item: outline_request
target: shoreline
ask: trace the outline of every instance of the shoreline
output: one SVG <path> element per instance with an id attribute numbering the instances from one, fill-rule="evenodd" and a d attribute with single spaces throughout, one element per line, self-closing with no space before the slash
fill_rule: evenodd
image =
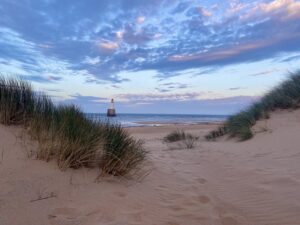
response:
<path id="1" fill-rule="evenodd" d="M 123 127 L 146 127 L 157 126 L 162 127 L 160 126 L 184 125 L 184 126 L 204 124 L 208 125 L 209 124 L 222 124 L 226 120 L 227 116 L 219 115 L 221 116 L 215 115 L 194 115 L 158 114 L 119 114 L 115 117 L 107 117 L 103 114 L 87 114 L 86 112 L 87 117 L 92 120 L 97 121 L 110 122 L 119 124 Z"/>
<path id="2" fill-rule="evenodd" d="M 123 125 L 121 122 L 121 125 L 125 128 L 144 127 L 162 127 L 179 126 L 185 126 L 183 127 L 202 125 L 221 125 L 225 122 L 223 121 L 218 121 L 200 122 L 168 122 L 152 121 L 148 121 L 146 122 L 133 122 L 131 123 L 135 125 Z"/>

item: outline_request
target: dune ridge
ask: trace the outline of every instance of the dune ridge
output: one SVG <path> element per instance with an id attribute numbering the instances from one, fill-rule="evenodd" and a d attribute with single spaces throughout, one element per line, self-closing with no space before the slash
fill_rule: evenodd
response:
<path id="1" fill-rule="evenodd" d="M 207 140 L 214 140 L 219 137 L 226 135 L 230 137 L 239 139 L 241 141 L 247 140 L 252 138 L 254 134 L 253 133 L 252 128 L 256 123 L 257 120 L 269 118 L 269 114 L 274 111 L 278 109 L 295 109 L 299 108 L 300 102 L 300 71 L 296 71 L 298 72 L 290 73 L 288 78 L 275 87 L 268 91 L 260 100 L 255 102 L 245 109 L 236 114 L 229 117 L 225 123 L 216 129 L 211 131 L 205 136 Z"/>

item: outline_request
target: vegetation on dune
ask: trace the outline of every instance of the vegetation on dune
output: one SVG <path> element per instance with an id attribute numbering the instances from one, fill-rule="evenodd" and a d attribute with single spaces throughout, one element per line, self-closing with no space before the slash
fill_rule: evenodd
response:
<path id="1" fill-rule="evenodd" d="M 37 158 L 45 160 L 56 160 L 60 169 L 87 167 L 98 167 L 102 169 L 102 175 L 107 174 L 118 176 L 123 176 L 140 167 L 144 161 L 147 153 L 143 147 L 141 141 L 136 140 L 127 133 L 120 125 L 101 122 L 96 122 L 88 119 L 82 111 L 76 105 L 62 105 L 56 106 L 49 97 L 43 94 L 35 93 L 29 83 L 25 81 L 16 79 L 7 79 L 1 76 L 0 81 L 0 123 L 7 125 L 23 125 L 29 133 L 32 138 L 38 141 L 39 145 L 37 154 Z"/>
<path id="2" fill-rule="evenodd" d="M 299 107 L 300 99 L 300 70 L 290 76 L 288 79 L 273 89 L 263 97 L 260 101 L 253 104 L 247 109 L 239 113 L 228 118 L 224 125 L 220 127 L 216 130 L 211 131 L 206 137 L 207 140 L 213 140 L 216 138 L 227 134 L 231 137 L 236 137 L 242 141 L 249 139 L 253 137 L 253 133 L 251 127 L 255 124 L 257 120 L 265 118 L 269 118 L 269 113 L 277 109 L 286 109 L 295 108 Z"/>
<path id="3" fill-rule="evenodd" d="M 195 144 L 199 137 L 192 135 L 194 134 L 187 133 L 182 130 L 177 130 L 173 131 L 164 137 L 163 140 L 165 143 L 169 143 L 178 142 L 180 146 L 181 146 L 182 143 L 184 145 L 182 146 L 188 149 L 191 149 L 195 147 Z"/>
<path id="4" fill-rule="evenodd" d="M 28 117 L 32 114 L 34 98 L 34 94 L 30 85 L 26 82 L 15 79 L 5 79 L 4 77 L 0 77 L 0 123 L 7 125 L 13 124 L 26 123 Z"/>
<path id="5" fill-rule="evenodd" d="M 140 140 L 136 140 L 131 137 L 126 130 L 125 130 L 118 124 L 112 124 L 106 123 L 101 125 L 103 132 L 103 139 L 106 140 L 103 144 L 103 154 L 102 161 L 100 165 L 103 172 L 108 174 L 119 175 L 123 175 L 127 173 L 127 170 L 138 168 L 145 159 L 147 152 L 143 147 L 143 142 Z"/>
<path id="6" fill-rule="evenodd" d="M 163 140 L 166 142 L 174 142 L 184 140 L 186 136 L 185 132 L 182 130 L 177 130 L 173 131 L 164 137 Z"/>

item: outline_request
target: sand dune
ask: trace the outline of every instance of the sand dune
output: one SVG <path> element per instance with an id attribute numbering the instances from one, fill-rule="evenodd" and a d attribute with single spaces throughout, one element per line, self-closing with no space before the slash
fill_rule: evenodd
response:
<path id="1" fill-rule="evenodd" d="M 170 150 L 167 145 L 162 143 L 161 138 L 176 127 L 174 126 L 138 128 L 131 128 L 130 132 L 135 136 L 145 140 L 146 148 L 150 151 L 149 162 L 146 169 L 152 172 L 141 181 L 110 178 L 103 179 L 98 183 L 94 181 L 98 174 L 95 169 L 87 169 L 60 171 L 54 162 L 46 163 L 42 161 L 34 160 L 31 156 L 34 151 L 34 143 L 30 143 L 26 137 L 21 138 L 22 132 L 20 128 L 0 126 L 0 225 L 124 225 L 128 224 L 165 225 L 235 225 L 239 224 L 252 225 L 295 225 L 300 224 L 300 161 L 299 137 L 300 131 L 300 110 L 291 112 L 283 111 L 274 113 L 268 121 L 260 121 L 254 128 L 257 133 L 253 139 L 245 142 L 237 142 L 223 139 L 216 142 L 200 141 L 195 149 L 188 150 L 184 149 Z M 216 125 L 196 125 L 181 127 L 198 135 L 203 136 Z"/>

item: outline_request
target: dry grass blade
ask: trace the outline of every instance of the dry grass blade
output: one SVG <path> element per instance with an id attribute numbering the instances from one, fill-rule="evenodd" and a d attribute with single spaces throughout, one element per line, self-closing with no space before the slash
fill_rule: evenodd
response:
<path id="1" fill-rule="evenodd" d="M 47 199 L 52 198 L 58 197 L 57 196 L 54 192 L 52 192 L 48 195 L 44 196 L 40 196 L 36 199 L 31 200 L 30 202 L 34 202 Z"/>

